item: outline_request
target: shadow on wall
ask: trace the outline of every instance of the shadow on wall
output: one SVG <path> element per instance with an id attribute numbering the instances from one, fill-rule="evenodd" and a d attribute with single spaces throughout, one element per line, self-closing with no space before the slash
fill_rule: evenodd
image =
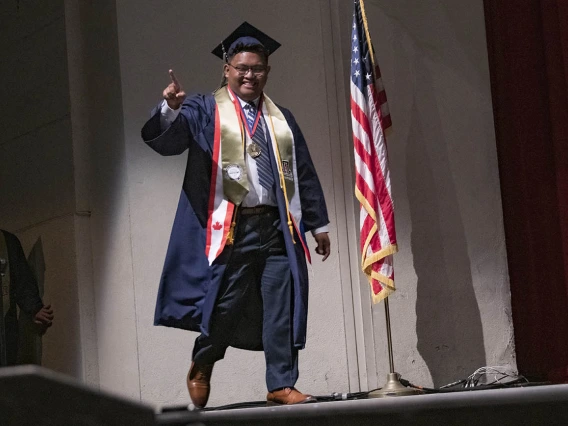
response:
<path id="1" fill-rule="evenodd" d="M 415 98 L 412 108 L 406 155 L 406 163 L 409 206 L 412 229 L 411 244 L 417 281 L 417 300 L 416 304 L 418 349 L 430 372 L 435 387 L 469 376 L 476 369 L 486 364 L 481 318 L 474 291 L 464 228 L 462 220 L 434 93 L 433 84 L 429 69 L 421 59 L 417 59 L 415 70 L 417 80 L 416 87 L 426 89 L 420 91 L 421 110 L 417 107 Z M 428 119 L 421 121 L 421 117 Z"/>

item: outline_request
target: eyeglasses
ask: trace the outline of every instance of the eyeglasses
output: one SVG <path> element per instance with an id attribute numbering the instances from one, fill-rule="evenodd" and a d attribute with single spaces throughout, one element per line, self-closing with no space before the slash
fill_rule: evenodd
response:
<path id="1" fill-rule="evenodd" d="M 245 76 L 250 70 L 255 76 L 260 77 L 266 74 L 267 70 L 267 66 L 234 66 L 231 64 L 227 64 L 231 67 L 235 69 L 239 76 Z"/>

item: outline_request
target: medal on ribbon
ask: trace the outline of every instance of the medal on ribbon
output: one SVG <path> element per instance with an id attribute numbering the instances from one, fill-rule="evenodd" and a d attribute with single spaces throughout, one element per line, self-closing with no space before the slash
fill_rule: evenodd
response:
<path id="1" fill-rule="evenodd" d="M 247 152 L 253 159 L 258 157 L 262 152 L 261 148 L 257 143 L 253 142 L 249 144 L 247 148 Z"/>

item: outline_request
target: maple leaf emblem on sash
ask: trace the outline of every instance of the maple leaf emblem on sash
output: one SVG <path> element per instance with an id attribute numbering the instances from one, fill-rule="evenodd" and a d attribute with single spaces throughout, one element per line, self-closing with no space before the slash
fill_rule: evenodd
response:
<path id="1" fill-rule="evenodd" d="M 214 230 L 218 230 L 217 231 L 222 229 L 222 225 L 218 221 L 212 226 Z"/>

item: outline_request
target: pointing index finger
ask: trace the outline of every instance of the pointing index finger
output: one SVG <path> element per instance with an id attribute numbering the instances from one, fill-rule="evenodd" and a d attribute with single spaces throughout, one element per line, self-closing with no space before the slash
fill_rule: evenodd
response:
<path id="1" fill-rule="evenodd" d="M 173 82 L 176 87 L 176 89 L 179 89 L 180 87 L 180 85 L 172 69 L 170 69 L 169 72 L 170 77 L 172 82 Z"/>

